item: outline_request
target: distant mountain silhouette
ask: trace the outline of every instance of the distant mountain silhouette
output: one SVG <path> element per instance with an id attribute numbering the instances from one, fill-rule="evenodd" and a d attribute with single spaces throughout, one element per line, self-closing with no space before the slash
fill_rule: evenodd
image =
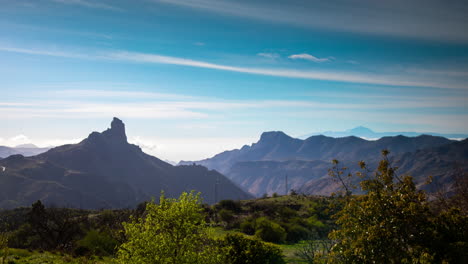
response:
<path id="1" fill-rule="evenodd" d="M 375 153 L 379 153 L 383 149 L 388 149 L 393 153 L 402 153 L 430 147 L 444 145 L 453 141 L 445 138 L 425 135 L 414 137 L 397 136 L 395 137 L 385 137 L 378 140 L 372 141 L 367 140 L 353 136 L 340 138 L 334 138 L 321 135 L 317 136 L 312 136 L 304 140 L 293 138 L 280 131 L 264 132 L 261 136 L 259 141 L 249 146 L 245 145 L 241 149 L 237 149 L 220 153 L 211 158 L 199 161 L 180 161 L 180 165 L 192 164 L 194 163 L 205 166 L 211 169 L 215 169 L 223 173 L 228 172 L 231 167 L 237 162 L 244 161 L 266 161 L 309 160 L 318 160 L 329 161 L 333 159 L 359 160 L 364 159 L 366 160 L 375 158 Z"/>
<path id="2" fill-rule="evenodd" d="M 327 176 L 327 172 L 331 165 L 330 160 L 335 159 L 346 161 L 347 166 L 355 164 L 360 160 L 364 160 L 370 163 L 375 162 L 379 159 L 381 150 L 386 149 L 390 150 L 393 156 L 422 149 L 446 145 L 454 142 L 445 138 L 426 135 L 415 137 L 396 136 L 392 137 L 386 137 L 373 141 L 365 140 L 354 136 L 339 138 L 326 137 L 322 135 L 310 137 L 304 140 L 293 138 L 281 132 L 264 132 L 258 142 L 240 149 L 222 152 L 209 159 L 192 162 L 181 162 L 180 164 L 190 164 L 194 163 L 205 166 L 211 169 L 216 169 L 256 196 L 260 196 L 266 193 L 270 194 L 274 192 L 285 193 L 285 178 L 288 174 L 288 189 L 301 189 L 303 185 L 313 179 L 320 179 Z M 335 188 L 326 180 L 327 185 L 320 186 L 313 191 L 322 194 L 330 194 Z M 319 192 L 318 188 L 324 191 Z"/>
<path id="3" fill-rule="evenodd" d="M 24 145 L 19 145 L 15 147 L 12 147 L 0 146 L 0 158 L 4 158 L 9 156 L 11 155 L 20 154 L 24 156 L 33 156 L 45 152 L 51 148 L 40 148 L 32 144 L 22 144 Z"/>
<path id="4" fill-rule="evenodd" d="M 221 174 L 201 166 L 181 166 L 175 167 L 152 156 L 145 154 L 138 146 L 128 143 L 123 122 L 115 117 L 109 129 L 101 133 L 93 132 L 85 139 L 79 143 L 56 147 L 46 152 L 36 156 L 26 158 L 21 155 L 13 155 L 0 161 L 0 166 L 5 168 L 4 172 L 0 169 L 0 208 L 9 208 L 29 205 L 36 200 L 40 199 L 49 204 L 86 208 L 118 208 L 131 207 L 152 197 L 158 197 L 163 189 L 167 197 L 179 196 L 181 192 L 193 190 L 201 191 L 205 202 L 211 203 L 224 199 L 246 199 L 252 197 Z M 215 188 L 219 188 L 217 198 L 214 192 Z"/>
<path id="5" fill-rule="evenodd" d="M 305 135 L 298 137 L 304 139 L 305 139 L 311 136 L 318 135 L 323 135 L 331 137 L 343 137 L 354 136 L 369 139 L 377 139 L 383 137 L 396 136 L 400 135 L 410 137 L 416 137 L 422 135 L 427 135 L 438 136 L 447 138 L 452 139 L 464 139 L 468 137 L 468 134 L 443 133 L 425 132 L 376 132 L 368 128 L 361 126 L 355 128 L 343 131 L 332 131 L 318 132 Z"/>

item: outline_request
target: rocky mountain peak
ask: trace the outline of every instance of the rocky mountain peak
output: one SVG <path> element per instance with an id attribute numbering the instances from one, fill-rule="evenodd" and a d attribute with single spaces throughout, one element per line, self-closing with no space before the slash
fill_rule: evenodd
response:
<path id="1" fill-rule="evenodd" d="M 290 137 L 283 132 L 281 131 L 268 131 L 270 132 L 266 132 L 262 133 L 260 138 L 259 143 L 261 142 L 266 143 L 270 143 L 284 139 L 289 139 Z"/>
<path id="2" fill-rule="evenodd" d="M 115 117 L 114 117 L 111 123 L 111 127 L 102 133 L 103 135 L 114 142 L 127 143 L 127 139 L 125 131 L 125 126 L 123 122 L 119 119 Z"/>

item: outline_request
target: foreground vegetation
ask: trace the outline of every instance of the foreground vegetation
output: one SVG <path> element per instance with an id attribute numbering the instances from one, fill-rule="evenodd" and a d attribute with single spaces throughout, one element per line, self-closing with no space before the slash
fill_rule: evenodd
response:
<path id="1" fill-rule="evenodd" d="M 468 187 L 466 174 L 459 174 L 448 197 L 443 193 L 431 199 L 423 192 L 417 190 L 410 176 L 398 176 L 396 168 L 391 168 L 385 151 L 384 157 L 376 171 L 371 173 L 364 162 L 360 163 L 362 171 L 352 175 L 335 160 L 330 175 L 343 185 L 343 192 L 331 197 L 322 197 L 298 195 L 293 191 L 287 196 L 266 197 L 254 200 L 238 201 L 225 200 L 213 206 L 203 205 L 198 193 L 184 193 L 177 199 L 170 199 L 162 195 L 157 203 L 153 202 L 144 203 L 133 210 L 108 210 L 98 211 L 52 208 L 46 208 L 39 200 L 30 207 L 0 212 L 0 263 L 287 263 L 468 263 L 468 218 L 467 213 Z M 358 187 L 352 184 L 356 176 L 363 179 Z M 352 195 L 355 189 L 365 194 Z"/>

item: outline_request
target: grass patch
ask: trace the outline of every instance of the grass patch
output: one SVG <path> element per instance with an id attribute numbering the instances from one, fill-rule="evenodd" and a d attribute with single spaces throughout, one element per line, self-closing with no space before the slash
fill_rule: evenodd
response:
<path id="1" fill-rule="evenodd" d="M 5 263 L 14 264 L 47 264 L 45 263 L 62 264 L 68 263 L 75 264 L 114 264 L 116 263 L 113 259 L 104 257 L 104 258 L 94 256 L 90 257 L 83 257 L 75 258 L 69 255 L 61 253 L 57 253 L 44 251 L 45 252 L 22 250 L 24 249 L 10 249 L 9 254 L 7 258 Z"/>

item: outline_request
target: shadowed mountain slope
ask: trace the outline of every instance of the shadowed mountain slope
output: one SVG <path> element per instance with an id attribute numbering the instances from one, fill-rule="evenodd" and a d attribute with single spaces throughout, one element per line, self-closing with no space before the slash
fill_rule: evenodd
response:
<path id="1" fill-rule="evenodd" d="M 457 175 L 461 172 L 468 172 L 468 138 L 462 141 L 450 143 L 442 146 L 424 149 L 397 155 L 392 155 L 390 159 L 392 166 L 398 167 L 397 175 L 411 175 L 416 183 L 418 188 L 426 190 L 430 192 L 436 191 L 445 186 L 449 186 L 453 181 L 453 176 Z M 339 190 L 340 185 L 332 181 L 330 177 L 325 176 L 312 178 L 304 184 L 298 191 L 309 194 L 327 194 Z M 367 165 L 374 171 L 378 165 L 377 162 L 372 162 Z M 351 165 L 353 171 L 357 171 L 357 165 L 345 161 L 344 165 Z M 425 184 L 429 176 L 433 176 L 433 182 L 430 184 Z"/>
<path id="2" fill-rule="evenodd" d="M 116 208 L 131 207 L 143 201 L 159 196 L 162 189 L 169 198 L 179 196 L 182 191 L 196 190 L 201 192 L 205 202 L 210 203 L 224 199 L 246 199 L 252 197 L 216 171 L 211 171 L 201 166 L 185 166 L 175 167 L 155 157 L 146 154 L 137 146 L 127 142 L 124 125 L 121 120 L 114 118 L 110 128 L 101 133 L 93 132 L 80 143 L 57 147 L 39 155 L 27 158 L 20 155 L 14 155 L 0 161 L 0 166 L 5 167 L 5 171 L 0 170 L 0 208 L 8 208 L 29 205 L 36 200 L 40 199 L 47 203 L 64 206 L 87 208 Z M 214 193 L 216 181 L 219 194 L 216 198 Z"/>

